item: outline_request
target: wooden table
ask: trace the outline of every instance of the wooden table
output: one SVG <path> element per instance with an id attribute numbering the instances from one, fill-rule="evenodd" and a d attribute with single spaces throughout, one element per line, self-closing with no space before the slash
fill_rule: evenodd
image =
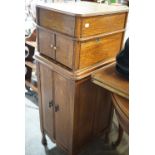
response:
<path id="1" fill-rule="evenodd" d="M 117 117 L 119 124 L 119 134 L 117 140 L 114 144 L 112 145 L 116 147 L 120 142 L 122 138 L 123 133 L 123 129 L 128 135 L 129 133 L 129 81 L 122 76 L 121 74 L 117 73 L 116 69 L 115 68 L 116 63 L 115 62 L 102 68 L 101 70 L 97 72 L 92 75 L 92 82 L 106 89 L 111 92 L 111 95 L 113 104 Z"/>

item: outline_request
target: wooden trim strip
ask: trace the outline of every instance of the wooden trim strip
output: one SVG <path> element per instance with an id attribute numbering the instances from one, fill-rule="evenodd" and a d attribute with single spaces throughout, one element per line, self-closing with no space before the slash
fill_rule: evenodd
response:
<path id="1" fill-rule="evenodd" d="M 65 68 L 60 66 L 60 64 L 56 63 L 55 63 L 49 60 L 43 56 L 37 53 L 35 55 L 35 60 L 39 61 L 40 63 L 46 66 L 52 70 L 60 74 L 64 77 L 70 79 L 74 79 L 74 74 L 70 71 L 66 69 Z"/>
<path id="2" fill-rule="evenodd" d="M 125 99 L 129 99 L 129 94 L 128 94 L 124 92 L 119 89 L 115 88 L 113 88 L 110 86 L 104 83 L 102 82 L 104 81 L 101 82 L 97 80 L 92 78 L 92 80 L 91 81 L 96 84 L 108 90 L 121 96 L 127 98 Z"/>
<path id="3" fill-rule="evenodd" d="M 85 41 L 91 40 L 99 38 L 104 37 L 115 34 L 123 32 L 125 32 L 126 29 L 123 29 L 115 31 L 112 32 L 104 33 L 92 36 L 89 37 L 79 38 L 78 37 L 78 41 L 84 42 Z"/>
<path id="4" fill-rule="evenodd" d="M 37 28 L 47 31 L 51 33 L 53 33 L 57 35 L 64 35 L 62 36 L 73 40 L 74 41 L 78 41 L 82 42 L 95 39 L 98 38 L 105 37 L 109 35 L 117 34 L 118 33 L 125 32 L 126 30 L 127 29 L 123 29 L 111 32 L 105 33 L 100 34 L 92 36 L 80 38 L 70 36 L 66 34 L 59 32 L 55 30 L 50 30 L 41 26 L 37 25 Z"/>
<path id="5" fill-rule="evenodd" d="M 115 61 L 115 58 L 110 59 L 106 61 L 105 60 L 101 62 L 94 65 L 88 67 L 84 69 L 80 70 L 74 72 L 56 62 L 52 61 L 49 59 L 41 55 L 37 52 L 36 51 L 35 58 L 35 59 L 46 66 L 52 70 L 53 70 L 64 77 L 69 79 L 76 80 L 81 80 L 81 79 L 91 75 L 91 74 L 97 72 L 95 71 L 99 71 L 103 67 L 108 64 Z"/>

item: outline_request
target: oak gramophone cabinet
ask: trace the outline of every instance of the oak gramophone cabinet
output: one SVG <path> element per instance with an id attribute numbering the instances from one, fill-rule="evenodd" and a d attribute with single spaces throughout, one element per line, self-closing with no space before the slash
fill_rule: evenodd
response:
<path id="1" fill-rule="evenodd" d="M 40 120 L 42 136 L 42 143 L 46 146 L 46 140 L 45 135 L 49 136 L 51 140 L 57 144 L 61 148 L 71 155 L 76 155 L 81 149 L 85 145 L 93 138 L 101 135 L 104 137 L 108 136 L 111 122 L 112 110 L 110 95 L 107 91 L 91 82 L 91 74 L 97 70 L 98 70 L 107 64 L 114 61 L 116 54 L 121 50 L 125 29 L 128 11 L 128 7 L 124 6 L 115 6 L 86 2 L 77 2 L 73 3 L 64 3 L 42 4 L 38 4 L 36 8 L 37 16 L 37 48 L 38 52 L 35 56 L 37 63 L 37 67 L 39 100 Z"/>

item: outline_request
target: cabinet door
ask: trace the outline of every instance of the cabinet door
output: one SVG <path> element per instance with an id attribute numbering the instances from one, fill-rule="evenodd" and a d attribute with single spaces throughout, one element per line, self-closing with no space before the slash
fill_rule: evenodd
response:
<path id="1" fill-rule="evenodd" d="M 91 40 L 84 42 L 81 43 L 80 60 L 79 67 L 80 69 L 83 68 L 87 67 L 104 60 L 105 61 L 106 61 L 112 58 L 116 57 L 117 53 L 121 50 L 122 41 L 123 37 L 123 32 L 115 34 L 111 35 L 110 35 L 96 39 Z"/>
<path id="2" fill-rule="evenodd" d="M 62 76 L 56 73 L 54 73 L 54 83 L 55 105 L 56 106 L 55 113 L 55 128 L 56 140 L 57 144 L 63 147 L 64 148 L 68 149 L 70 145 L 71 135 L 72 137 L 71 121 L 73 118 L 72 114 L 73 110 L 72 111 L 73 101 L 73 93 L 72 86 L 71 82 L 67 79 L 66 79 Z"/>
<path id="3" fill-rule="evenodd" d="M 42 115 L 43 129 L 51 138 L 54 138 L 54 114 L 52 105 L 53 99 L 53 72 L 45 66 L 40 64 L 40 78 L 41 94 L 41 111 Z"/>
<path id="4" fill-rule="evenodd" d="M 54 37 L 55 39 L 54 33 L 50 32 L 49 31 L 38 28 L 38 50 L 40 53 L 45 55 L 51 58 L 55 59 L 55 52 L 54 48 L 55 44 L 55 40 Z"/>
<path id="5" fill-rule="evenodd" d="M 66 66 L 72 69 L 73 59 L 73 45 L 74 41 L 69 38 L 64 36 L 64 35 L 57 34 L 56 37 L 56 61 L 57 61 Z"/>

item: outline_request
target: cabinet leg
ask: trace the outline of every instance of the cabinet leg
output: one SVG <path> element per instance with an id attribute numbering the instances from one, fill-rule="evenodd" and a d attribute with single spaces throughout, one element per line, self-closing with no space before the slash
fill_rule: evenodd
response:
<path id="1" fill-rule="evenodd" d="M 116 148 L 120 143 L 123 136 L 123 129 L 120 125 L 119 123 L 119 131 L 118 136 L 116 141 L 112 143 L 112 147 Z"/>
<path id="2" fill-rule="evenodd" d="M 47 140 L 46 139 L 45 133 L 42 133 L 42 140 L 41 141 L 44 146 L 48 145 L 47 144 Z"/>

